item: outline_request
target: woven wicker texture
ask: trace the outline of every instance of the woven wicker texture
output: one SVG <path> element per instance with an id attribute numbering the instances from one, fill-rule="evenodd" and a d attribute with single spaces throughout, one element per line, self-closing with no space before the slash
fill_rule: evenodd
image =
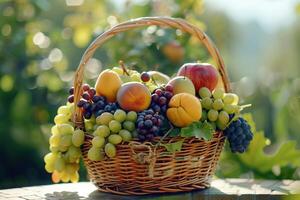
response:
<path id="1" fill-rule="evenodd" d="M 134 194 L 138 195 L 143 194 L 170 192 L 190 191 L 194 189 L 201 189 L 209 187 L 210 177 L 213 174 L 223 147 L 225 138 L 221 132 L 216 132 L 211 141 L 206 141 L 193 138 L 185 138 L 180 152 L 170 153 L 163 147 L 147 143 L 142 144 L 134 140 L 128 144 L 117 145 L 117 155 L 115 158 L 97 162 L 92 161 L 87 158 L 87 153 L 91 145 L 92 136 L 87 134 L 82 150 L 84 161 L 86 167 L 91 181 L 98 187 L 100 191 L 126 195 L 129 194 Z M 225 90 L 230 91 L 229 80 L 225 68 L 224 63 L 217 49 L 207 35 L 198 28 L 181 19 L 165 17 L 145 17 L 128 21 L 117 25 L 106 31 L 96 38 L 90 45 L 85 52 L 81 60 L 75 75 L 74 86 L 74 99 L 75 105 L 79 100 L 82 92 L 81 88 L 83 81 L 84 66 L 93 55 L 97 48 L 101 47 L 103 43 L 117 34 L 128 30 L 141 27 L 154 25 L 179 29 L 196 37 L 203 43 L 212 57 L 216 64 L 223 81 Z M 82 114 L 79 108 L 76 108 L 73 120 L 78 128 L 84 128 Z M 163 139 L 163 143 L 171 143 L 184 139 L 179 137 L 175 138 L 167 137 Z"/>

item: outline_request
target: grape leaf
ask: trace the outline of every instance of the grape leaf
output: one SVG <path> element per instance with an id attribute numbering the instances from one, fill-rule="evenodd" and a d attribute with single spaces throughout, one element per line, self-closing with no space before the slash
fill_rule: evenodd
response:
<path id="1" fill-rule="evenodd" d="M 188 126 L 183 128 L 181 128 L 180 136 L 183 137 L 195 137 L 199 139 L 209 140 L 211 139 L 213 134 L 215 131 L 212 125 L 206 121 L 204 122 L 202 122 L 198 121 L 200 122 L 195 122 Z"/>
<path id="2" fill-rule="evenodd" d="M 182 145 L 184 140 L 180 140 L 180 141 L 174 143 L 162 144 L 159 145 L 164 146 L 167 150 L 169 152 L 173 153 L 177 151 L 181 151 Z"/>
<path id="3" fill-rule="evenodd" d="M 300 150 L 296 149 L 296 141 L 286 141 L 278 148 L 276 152 L 270 155 L 264 152 L 264 148 L 269 144 L 269 140 L 265 137 L 263 131 L 256 131 L 256 129 L 252 118 L 250 114 L 242 116 L 247 120 L 251 127 L 252 131 L 254 135 L 253 139 L 250 144 L 247 151 L 245 153 L 238 155 L 241 161 L 248 166 L 257 170 L 263 173 L 272 170 L 272 167 L 276 165 L 281 167 L 285 166 L 289 164 L 296 166 L 300 166 Z"/>

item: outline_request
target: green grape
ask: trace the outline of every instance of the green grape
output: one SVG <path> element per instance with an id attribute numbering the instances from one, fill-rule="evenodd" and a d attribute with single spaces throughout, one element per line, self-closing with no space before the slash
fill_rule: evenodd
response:
<path id="1" fill-rule="evenodd" d="M 126 120 L 127 121 L 135 122 L 137 118 L 137 113 L 134 111 L 130 111 L 127 113 Z"/>
<path id="2" fill-rule="evenodd" d="M 59 146 L 65 147 L 69 147 L 72 143 L 72 135 L 65 135 L 61 137 Z"/>
<path id="3" fill-rule="evenodd" d="M 109 122 L 109 128 L 112 132 L 117 133 L 121 130 L 122 126 L 121 128 L 121 123 L 115 120 L 113 120 Z"/>
<path id="4" fill-rule="evenodd" d="M 79 166 L 76 162 L 75 164 L 67 164 L 65 168 L 65 170 L 68 174 L 72 174 L 76 172 L 77 170 L 78 172 Z"/>
<path id="5" fill-rule="evenodd" d="M 226 125 L 224 124 L 218 119 L 216 124 L 219 129 L 221 130 L 225 130 L 226 129 Z"/>
<path id="6" fill-rule="evenodd" d="M 58 152 L 60 148 L 57 146 L 50 145 L 49 150 L 53 153 L 58 153 Z"/>
<path id="7" fill-rule="evenodd" d="M 86 131 L 88 132 L 92 132 L 94 127 L 94 123 L 92 121 L 88 120 L 84 120 L 85 128 Z"/>
<path id="8" fill-rule="evenodd" d="M 233 102 L 235 101 L 235 97 L 234 94 L 230 93 L 226 93 L 223 98 L 223 101 L 225 105 L 229 104 L 233 104 Z"/>
<path id="9" fill-rule="evenodd" d="M 222 123 L 221 124 L 226 126 L 228 124 L 229 120 L 229 116 L 227 112 L 223 111 L 221 111 L 218 116 L 218 122 Z"/>
<path id="10" fill-rule="evenodd" d="M 52 135 L 49 139 L 49 144 L 52 146 L 59 146 L 60 144 L 61 137 L 58 133 L 57 135 Z"/>
<path id="11" fill-rule="evenodd" d="M 50 163 L 54 163 L 57 158 L 58 158 L 58 154 L 56 153 L 49 153 L 45 155 L 44 158 L 44 162 L 50 164 Z"/>
<path id="12" fill-rule="evenodd" d="M 211 109 L 212 105 L 213 102 L 211 98 L 207 97 L 203 98 L 201 101 L 202 107 L 208 110 Z"/>
<path id="13" fill-rule="evenodd" d="M 234 95 L 234 100 L 232 104 L 233 105 L 238 105 L 239 99 L 239 98 L 236 94 L 232 93 L 233 97 Z"/>
<path id="14" fill-rule="evenodd" d="M 202 110 L 201 122 L 202 121 L 208 120 L 207 119 L 207 114 L 208 116 L 207 111 L 203 110 Z"/>
<path id="15" fill-rule="evenodd" d="M 122 124 L 123 126 L 123 128 L 131 132 L 131 131 L 135 130 L 135 123 L 131 121 L 126 121 Z"/>
<path id="16" fill-rule="evenodd" d="M 56 171 L 61 172 L 65 169 L 65 162 L 63 158 L 62 157 L 58 157 L 55 162 L 54 166 Z"/>
<path id="17" fill-rule="evenodd" d="M 116 134 L 112 134 L 108 137 L 108 141 L 113 144 L 116 145 L 121 143 L 122 141 L 122 137 L 120 135 Z"/>
<path id="18" fill-rule="evenodd" d="M 103 147 L 105 143 L 105 139 L 104 138 L 99 136 L 95 136 L 92 140 L 92 145 L 96 147 L 101 148 Z"/>
<path id="19" fill-rule="evenodd" d="M 70 178 L 69 174 L 67 172 L 63 171 L 61 174 L 61 181 L 65 183 L 69 182 Z"/>
<path id="20" fill-rule="evenodd" d="M 98 126 L 97 128 L 93 133 L 94 136 L 100 136 L 105 138 L 105 137 L 109 136 L 110 132 L 110 131 L 109 127 L 105 125 L 100 125 L 102 126 Z"/>
<path id="21" fill-rule="evenodd" d="M 92 160 L 93 161 L 100 161 L 104 159 L 104 154 L 103 149 L 92 146 L 89 150 L 88 153 L 88 159 Z"/>
<path id="22" fill-rule="evenodd" d="M 113 71 L 117 73 L 119 75 L 123 75 L 123 69 L 122 69 L 119 67 L 113 67 L 112 70 Z"/>
<path id="23" fill-rule="evenodd" d="M 110 158 L 112 158 L 116 156 L 116 151 L 117 151 L 115 146 L 113 144 L 109 143 L 108 142 L 105 146 L 105 151 L 106 155 Z"/>
<path id="24" fill-rule="evenodd" d="M 203 88 L 200 88 L 198 94 L 199 92 L 199 96 L 203 99 L 207 97 L 210 98 L 212 94 L 211 95 L 211 91 L 207 88 L 205 87 L 201 87 Z"/>
<path id="25" fill-rule="evenodd" d="M 236 109 L 235 110 L 235 105 L 227 104 L 225 104 L 223 108 L 223 110 L 229 114 L 233 114 L 234 113 Z"/>
<path id="26" fill-rule="evenodd" d="M 59 134 L 59 130 L 57 125 L 54 125 L 53 127 L 52 125 L 51 132 L 53 135 Z"/>
<path id="27" fill-rule="evenodd" d="M 69 117 L 65 115 L 61 114 L 59 114 L 55 116 L 54 120 L 55 124 L 63 124 L 68 122 L 69 121 Z"/>
<path id="28" fill-rule="evenodd" d="M 68 116 L 70 116 L 71 112 L 68 106 L 60 106 L 57 111 L 57 114 L 62 114 Z"/>
<path id="29" fill-rule="evenodd" d="M 127 142 L 132 140 L 132 136 L 130 132 L 127 130 L 121 129 L 123 130 L 120 130 L 119 134 L 122 138 L 122 140 Z"/>
<path id="30" fill-rule="evenodd" d="M 74 146 L 70 146 L 67 152 L 67 156 L 68 156 L 67 160 L 73 163 L 77 161 L 81 156 L 81 153 L 80 148 Z"/>
<path id="31" fill-rule="evenodd" d="M 85 135 L 83 131 L 79 129 L 78 129 L 76 130 L 75 130 L 72 136 L 72 142 L 74 146 L 79 147 L 84 143 L 84 139 Z"/>
<path id="32" fill-rule="evenodd" d="M 211 109 L 210 111 L 209 109 L 207 116 L 209 120 L 210 121 L 214 122 L 215 121 L 218 119 L 218 111 Z"/>
<path id="33" fill-rule="evenodd" d="M 62 152 L 66 152 L 68 150 L 68 146 L 64 146 L 60 145 L 59 147 L 58 145 L 58 151 Z"/>
<path id="34" fill-rule="evenodd" d="M 213 94 L 212 94 L 215 100 L 216 99 L 222 99 L 224 94 L 224 89 L 222 88 L 216 88 L 213 92 Z"/>
<path id="35" fill-rule="evenodd" d="M 126 118 L 126 112 L 120 109 L 117 109 L 114 114 L 114 119 L 118 121 L 119 122 L 123 122 Z"/>
<path id="36" fill-rule="evenodd" d="M 77 183 L 79 180 L 79 174 L 77 171 L 71 174 L 70 175 L 70 181 L 73 183 Z"/>
<path id="37" fill-rule="evenodd" d="M 68 107 L 70 112 L 73 113 L 75 109 L 75 107 L 74 103 L 71 103 L 67 102 L 67 107 Z"/>
<path id="38" fill-rule="evenodd" d="M 112 114 L 108 112 L 105 112 L 103 113 L 99 116 L 96 118 L 96 123 L 99 125 L 107 125 L 108 127 L 109 122 L 113 120 L 114 117 L 113 114 Z"/>
<path id="39" fill-rule="evenodd" d="M 54 169 L 55 171 L 54 164 L 48 164 L 48 162 L 45 166 L 45 170 L 49 173 L 53 173 Z"/>
<path id="40" fill-rule="evenodd" d="M 137 138 L 138 136 L 138 132 L 135 130 L 131 132 L 133 138 Z"/>
<path id="41" fill-rule="evenodd" d="M 74 127 L 69 124 L 60 124 L 58 125 L 57 126 L 57 127 L 59 131 L 59 133 L 61 133 L 63 135 L 73 134 L 74 130 Z"/>
<path id="42" fill-rule="evenodd" d="M 234 113 L 239 113 L 241 107 L 238 105 L 233 105 L 234 109 Z"/>
<path id="43" fill-rule="evenodd" d="M 222 100 L 220 99 L 215 99 L 213 103 L 212 104 L 212 108 L 215 110 L 221 110 L 222 109 L 224 105 Z"/>
<path id="44" fill-rule="evenodd" d="M 138 73 L 133 73 L 131 76 L 132 81 L 140 82 L 141 81 L 140 76 L 140 74 Z"/>

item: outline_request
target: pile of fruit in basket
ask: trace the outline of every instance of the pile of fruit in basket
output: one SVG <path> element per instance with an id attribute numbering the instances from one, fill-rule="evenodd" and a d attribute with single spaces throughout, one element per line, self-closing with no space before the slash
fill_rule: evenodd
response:
<path id="1" fill-rule="evenodd" d="M 102 71 L 97 80 L 94 88 L 85 83 L 82 87 L 81 98 L 74 106 L 74 88 L 70 89 L 67 104 L 58 108 L 57 114 L 54 120 L 55 124 L 51 131 L 52 135 L 49 140 L 51 152 L 44 157 L 46 172 L 52 173 L 52 181 L 57 182 L 61 181 L 66 182 L 70 181 L 75 182 L 79 179 L 78 171 L 81 154 L 81 147 L 85 139 L 85 134 L 93 135 L 92 146 L 88 152 L 88 160 L 99 161 L 106 159 L 112 159 L 118 155 L 116 146 L 123 143 L 127 143 L 133 140 L 141 142 L 148 142 L 157 143 L 160 138 L 171 137 L 195 137 L 199 139 L 209 140 L 215 134 L 222 132 L 227 136 L 232 152 L 244 152 L 252 139 L 253 135 L 248 124 L 240 115 L 240 111 L 245 107 L 238 104 L 240 98 L 234 93 L 225 93 L 221 84 L 222 82 L 215 67 L 210 64 L 202 63 L 188 63 L 183 65 L 172 79 L 162 73 L 155 71 L 143 72 L 127 69 L 123 62 L 120 62 L 120 66 Z M 71 119 L 75 105 L 81 109 L 84 119 L 84 130 L 76 129 Z"/>

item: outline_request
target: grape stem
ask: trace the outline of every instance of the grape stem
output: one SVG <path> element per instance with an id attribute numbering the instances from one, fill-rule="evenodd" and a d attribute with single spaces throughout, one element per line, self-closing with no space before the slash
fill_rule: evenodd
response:
<path id="1" fill-rule="evenodd" d="M 130 75 L 127 70 L 123 61 L 124 60 L 120 60 L 119 63 L 119 64 L 123 71 L 123 74 L 126 74 L 127 76 L 131 76 Z"/>

